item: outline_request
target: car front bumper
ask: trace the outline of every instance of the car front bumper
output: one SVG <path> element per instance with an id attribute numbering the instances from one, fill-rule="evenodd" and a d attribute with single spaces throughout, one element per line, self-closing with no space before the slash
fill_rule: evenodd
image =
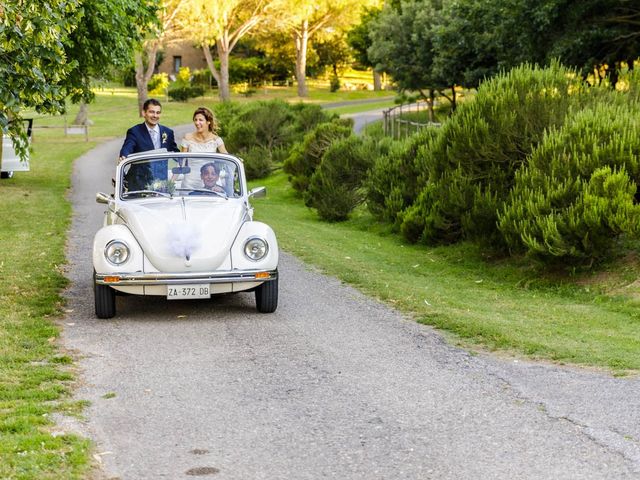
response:
<path id="1" fill-rule="evenodd" d="M 128 273 L 112 273 L 102 274 L 96 273 L 95 280 L 96 284 L 115 286 L 142 286 L 165 285 L 177 285 L 207 283 L 211 284 L 226 283 L 262 282 L 274 280 L 278 278 L 278 269 L 269 271 L 261 270 L 249 271 L 245 270 L 241 271 L 227 271 L 205 272 L 181 273 L 163 273 L 159 272 L 149 273 L 138 272 Z"/>

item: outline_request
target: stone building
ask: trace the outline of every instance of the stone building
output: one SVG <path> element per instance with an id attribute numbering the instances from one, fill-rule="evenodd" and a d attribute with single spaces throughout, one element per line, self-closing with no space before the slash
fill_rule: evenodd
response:
<path id="1" fill-rule="evenodd" d="M 208 68 L 205 59 L 202 48 L 194 46 L 192 42 L 184 40 L 167 43 L 164 49 L 164 57 L 162 62 L 158 68 L 158 73 L 166 73 L 170 76 L 175 75 L 181 67 L 188 67 L 191 71 Z"/>

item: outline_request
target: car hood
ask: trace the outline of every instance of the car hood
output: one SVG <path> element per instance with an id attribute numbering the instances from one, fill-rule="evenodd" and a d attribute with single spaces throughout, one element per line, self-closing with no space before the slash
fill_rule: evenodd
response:
<path id="1" fill-rule="evenodd" d="M 171 199 L 161 199 L 126 205 L 119 210 L 120 215 L 135 237 L 149 260 L 161 272 L 202 271 L 211 271 L 222 268 L 239 229 L 244 221 L 246 210 L 242 202 L 231 200 L 213 201 L 180 197 Z"/>

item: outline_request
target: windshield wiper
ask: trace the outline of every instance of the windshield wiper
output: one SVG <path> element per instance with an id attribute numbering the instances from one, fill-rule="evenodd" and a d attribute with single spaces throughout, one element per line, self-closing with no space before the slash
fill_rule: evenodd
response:
<path id="1" fill-rule="evenodd" d="M 126 197 L 134 195 L 140 195 L 149 194 L 166 197 L 168 198 L 172 198 L 172 195 L 168 193 L 151 190 L 135 190 L 137 191 L 123 192 L 122 197 Z"/>
<path id="2" fill-rule="evenodd" d="M 179 188 L 175 190 L 178 191 L 186 191 L 197 192 L 203 194 L 213 194 L 219 196 L 228 200 L 228 196 L 225 192 L 221 192 L 213 190 L 203 189 L 195 189 Z"/>

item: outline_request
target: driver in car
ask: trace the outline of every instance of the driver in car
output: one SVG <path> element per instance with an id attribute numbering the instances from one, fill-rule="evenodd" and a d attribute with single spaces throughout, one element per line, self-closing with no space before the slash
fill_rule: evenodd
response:
<path id="1" fill-rule="evenodd" d="M 202 166 L 200 170 L 201 176 L 203 183 L 203 188 L 205 189 L 223 193 L 225 193 L 224 188 L 219 184 L 220 176 L 220 168 L 214 162 L 209 162 Z"/>

